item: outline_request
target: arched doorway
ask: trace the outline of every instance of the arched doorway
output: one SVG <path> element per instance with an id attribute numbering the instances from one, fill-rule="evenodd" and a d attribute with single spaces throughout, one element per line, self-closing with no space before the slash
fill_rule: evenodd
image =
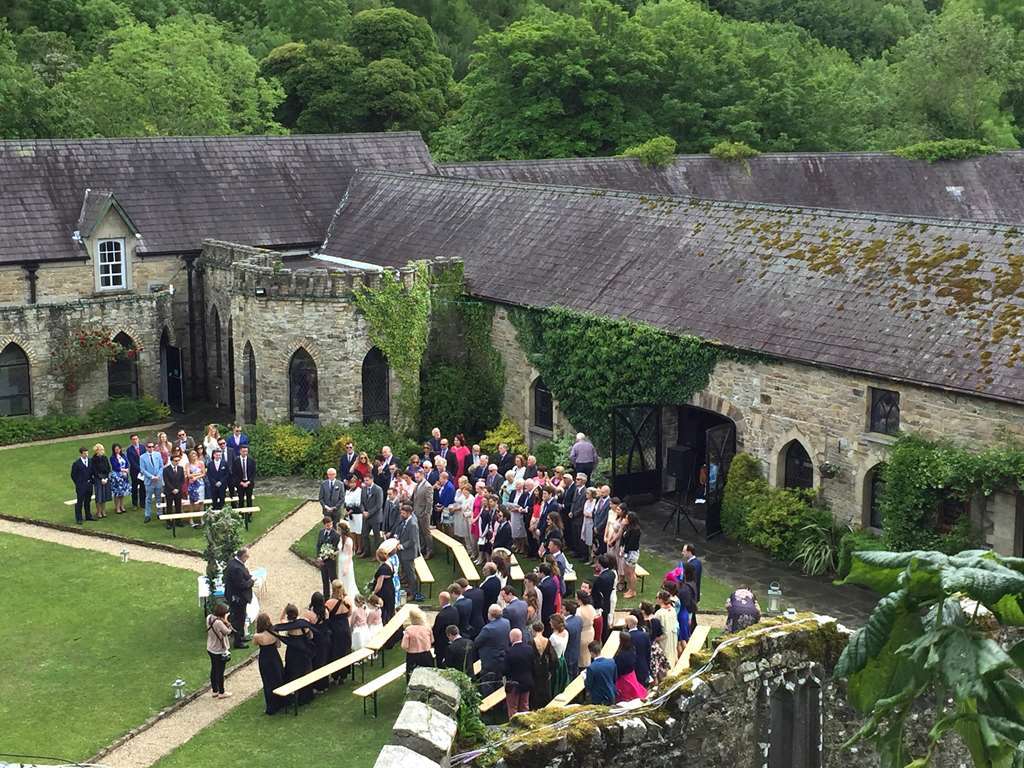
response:
<path id="1" fill-rule="evenodd" d="M 26 353 L 18 344 L 11 342 L 0 353 L 0 416 L 30 415 L 32 411 L 29 361 Z"/>
<path id="2" fill-rule="evenodd" d="M 289 418 L 297 427 L 314 428 L 319 425 L 319 404 L 317 367 L 310 354 L 304 348 L 299 348 L 293 354 L 290 360 L 288 373 L 289 391 Z"/>
<path id="3" fill-rule="evenodd" d="M 243 418 L 246 423 L 254 423 L 257 419 L 257 403 L 256 364 L 254 351 L 250 342 L 246 342 L 243 351 L 243 383 L 242 387 L 244 408 L 243 409 Z"/>
<path id="4" fill-rule="evenodd" d="M 164 327 L 160 342 L 161 392 L 161 400 L 174 412 L 184 412 L 184 376 L 181 349 L 170 344 L 170 337 L 168 329 Z"/>
<path id="5" fill-rule="evenodd" d="M 814 484 L 814 465 L 807 451 L 799 440 L 794 439 L 784 447 L 783 476 L 783 487 L 794 489 L 812 489 Z"/>
<path id="6" fill-rule="evenodd" d="M 390 419 L 390 407 L 389 366 L 386 356 L 378 347 L 372 347 L 362 361 L 362 381 L 363 423 L 380 422 L 388 423 Z"/>
<path id="7" fill-rule="evenodd" d="M 885 490 L 884 472 L 885 463 L 878 463 L 865 476 L 863 488 L 863 526 L 878 530 L 883 530 L 883 518 L 881 508 L 881 500 Z"/>
<path id="8" fill-rule="evenodd" d="M 676 478 L 676 489 L 692 498 L 699 498 L 721 492 L 733 457 L 736 451 L 736 426 L 734 421 L 723 414 L 693 405 L 677 406 L 677 430 L 676 447 L 669 452 L 669 474 Z M 701 482 L 701 477 L 707 477 L 706 488 Z M 702 467 L 707 467 L 706 472 L 702 472 Z"/>
<path id="9" fill-rule="evenodd" d="M 120 332 L 113 338 L 113 342 L 121 347 L 116 359 L 108 362 L 108 398 L 125 397 L 135 399 L 139 397 L 139 389 L 138 366 L 134 351 L 135 344 L 131 337 L 124 332 Z"/>

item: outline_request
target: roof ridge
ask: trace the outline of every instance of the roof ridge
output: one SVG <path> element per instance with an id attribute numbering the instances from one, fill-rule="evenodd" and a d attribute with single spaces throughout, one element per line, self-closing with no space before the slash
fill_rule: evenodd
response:
<path id="1" fill-rule="evenodd" d="M 653 192 L 645 193 L 624 190 L 495 179 L 482 179 L 434 174 L 420 174 L 371 169 L 356 169 L 353 180 L 363 176 L 370 176 L 434 182 L 496 188 L 516 188 L 524 191 L 541 190 L 571 194 L 576 196 L 605 197 L 639 200 L 677 201 L 681 203 L 706 204 L 739 210 L 773 211 L 781 213 L 807 212 L 824 213 L 840 219 L 845 219 L 920 224 L 978 231 L 998 231 L 1019 230 L 1017 226 L 1003 222 L 896 214 L 885 212 L 870 212 L 799 205 L 787 205 L 761 202 L 737 201 L 665 194 Z"/>
<path id="2" fill-rule="evenodd" d="M 214 135 L 180 136 L 136 136 L 114 137 L 78 138 L 14 139 L 0 139 L 0 147 L 7 145 L 15 146 L 36 145 L 48 146 L 78 144 L 123 143 L 152 143 L 244 141 L 256 143 L 266 141 L 270 142 L 300 140 L 330 141 L 339 139 L 364 138 L 421 137 L 421 133 L 417 131 L 391 131 L 387 132 L 367 132 L 320 134 L 256 135 L 243 134 L 218 136 Z"/>

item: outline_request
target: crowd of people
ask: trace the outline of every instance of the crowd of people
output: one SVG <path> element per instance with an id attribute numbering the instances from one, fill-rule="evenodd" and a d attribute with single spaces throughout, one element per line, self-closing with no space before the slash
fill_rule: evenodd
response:
<path id="1" fill-rule="evenodd" d="M 163 431 L 144 444 L 137 433 L 130 434 L 128 445 L 112 444 L 109 458 L 104 446 L 99 442 L 90 450 L 84 446 L 79 449 L 79 457 L 71 466 L 71 479 L 75 488 L 75 521 L 79 524 L 106 517 L 106 505 L 112 502 L 115 514 L 127 513 L 126 502 L 130 496 L 132 509 L 143 509 L 145 523 L 151 523 L 159 503 L 163 500 L 168 514 L 180 513 L 184 510 L 202 510 L 208 498 L 214 510 L 222 508 L 227 497 L 238 497 L 237 507 L 252 507 L 257 468 L 255 460 L 249 455 L 249 439 L 238 424 L 234 425 L 229 435 L 221 436 L 216 425 L 210 424 L 203 439 L 197 442 L 181 428 L 173 441 Z M 91 514 L 94 502 L 96 515 Z"/>

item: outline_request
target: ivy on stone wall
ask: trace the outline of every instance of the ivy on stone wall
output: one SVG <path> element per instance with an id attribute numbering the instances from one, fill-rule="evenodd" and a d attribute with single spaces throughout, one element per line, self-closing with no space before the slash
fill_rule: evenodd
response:
<path id="1" fill-rule="evenodd" d="M 396 425 L 401 431 L 410 432 L 418 426 L 420 369 L 427 345 L 431 307 L 430 275 L 426 262 L 413 262 L 414 271 L 411 286 L 407 287 L 399 276 L 387 271 L 382 274 L 375 286 L 358 285 L 354 292 L 355 304 L 368 320 L 370 339 L 385 355 L 401 387 L 397 399 Z"/>
<path id="2" fill-rule="evenodd" d="M 575 427 L 589 434 L 599 448 L 606 452 L 610 448 L 612 406 L 636 403 L 683 404 L 707 385 L 716 363 L 726 351 L 694 336 L 675 336 L 645 324 L 580 313 L 562 308 L 546 309 L 512 309 L 509 314 L 521 346 L 558 402 L 561 411 Z"/>
<path id="3" fill-rule="evenodd" d="M 1024 446 L 1010 442 L 975 453 L 949 442 L 935 442 L 916 435 L 903 435 L 889 450 L 884 469 L 885 488 L 880 501 L 883 524 L 883 538 L 888 549 L 905 551 L 933 549 L 948 553 L 954 553 L 967 548 L 980 537 L 971 530 L 968 514 L 951 514 L 979 493 L 986 497 L 998 490 L 1024 486 Z M 941 520 L 943 507 L 951 512 L 945 521 Z"/>

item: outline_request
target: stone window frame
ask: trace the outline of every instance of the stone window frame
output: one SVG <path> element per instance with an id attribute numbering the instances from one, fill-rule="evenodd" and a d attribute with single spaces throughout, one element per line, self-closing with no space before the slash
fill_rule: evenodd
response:
<path id="1" fill-rule="evenodd" d="M 105 238 L 96 240 L 95 267 L 95 286 L 97 291 L 106 293 L 113 292 L 130 290 L 130 283 L 127 247 L 127 239 L 123 237 Z M 104 246 L 116 243 L 120 252 L 120 270 L 115 274 L 112 270 L 108 275 L 104 275 L 104 267 L 108 262 L 104 262 Z M 103 285 L 104 277 L 112 277 L 116 274 L 119 278 L 119 285 Z"/>
<path id="2" fill-rule="evenodd" d="M 533 380 L 530 386 L 529 394 L 530 400 L 530 424 L 532 429 L 539 432 L 548 433 L 553 433 L 556 418 L 553 394 L 540 375 L 538 375 Z M 547 393 L 548 405 L 550 416 L 550 423 L 547 425 L 541 423 L 538 416 L 539 409 L 538 406 L 538 384 Z"/>
<path id="3" fill-rule="evenodd" d="M 223 378 L 223 359 L 222 336 L 220 314 L 216 306 L 211 308 L 211 321 L 214 336 L 213 340 L 214 372 L 218 378 Z"/>
<path id="4" fill-rule="evenodd" d="M 783 488 L 789 488 L 798 489 L 806 486 L 789 485 L 789 453 L 794 445 L 799 445 L 810 462 L 810 474 L 811 484 L 805 488 L 809 490 L 815 488 L 815 481 L 818 472 L 812 454 L 803 440 L 795 437 L 786 441 L 781 448 L 777 459 L 779 471 L 777 481 L 777 486 Z"/>
<path id="5" fill-rule="evenodd" d="M 19 368 L 24 367 L 27 386 L 25 394 L 5 395 L 0 397 L 0 402 L 4 402 L 26 398 L 28 402 L 28 410 L 1 414 L 0 419 L 4 416 L 27 416 L 33 414 L 32 380 L 31 361 L 25 348 L 21 345 L 14 341 L 10 341 L 0 349 L 0 359 L 7 354 L 11 347 L 15 348 L 17 353 L 21 355 L 22 361 L 15 363 L 0 363 L 0 371 L 5 371 L 9 368 Z"/>
<path id="6" fill-rule="evenodd" d="M 867 386 L 867 431 L 873 434 L 894 436 L 899 433 L 901 426 L 901 394 L 898 390 L 888 389 L 883 387 Z M 894 413 L 895 425 L 888 423 L 893 417 Z M 886 403 L 886 399 L 895 401 Z"/>
<path id="7" fill-rule="evenodd" d="M 812 768 L 821 768 L 824 764 L 824 731 L 825 727 L 824 714 L 824 677 L 817 664 L 785 674 L 762 680 L 763 690 L 762 705 L 758 708 L 760 718 L 758 742 L 762 752 L 761 768 L 770 768 L 772 743 L 771 712 L 771 702 L 777 691 L 784 689 L 792 695 L 794 707 L 800 706 L 797 694 L 813 696 L 815 690 L 817 694 L 816 710 L 817 714 L 816 730 L 818 738 L 816 759 L 812 759 L 811 764 Z M 787 757 L 786 764 L 790 764 Z"/>

